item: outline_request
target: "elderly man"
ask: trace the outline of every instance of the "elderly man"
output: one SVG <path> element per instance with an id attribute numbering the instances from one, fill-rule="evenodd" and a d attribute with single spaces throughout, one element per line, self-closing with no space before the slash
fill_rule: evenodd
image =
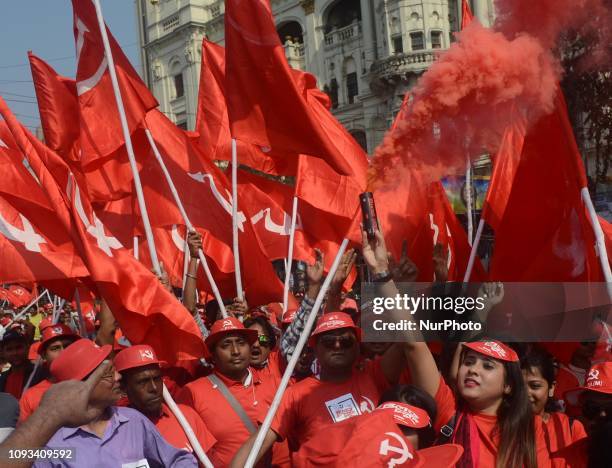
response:
<path id="1" fill-rule="evenodd" d="M 214 455 L 211 460 L 215 466 L 228 466 L 235 453 L 256 429 L 257 421 L 265 417 L 268 407 L 263 398 L 271 391 L 265 386 L 274 384 L 272 380 L 262 381 L 256 372 L 252 371 L 249 366 L 251 355 L 251 345 L 259 337 L 256 330 L 246 329 L 240 321 L 232 317 L 216 321 L 211 328 L 211 332 L 205 341 L 215 367 L 213 374 L 199 379 L 186 385 L 177 396 L 177 401 L 193 407 L 200 416 L 217 441 L 214 448 Z"/>
<path id="2" fill-rule="evenodd" d="M 147 345 L 135 345 L 120 352 L 114 359 L 115 368 L 121 375 L 121 385 L 128 398 L 130 407 L 136 409 L 145 415 L 157 428 L 166 441 L 175 447 L 193 452 L 193 448 L 174 414 L 163 401 L 163 378 L 160 363 L 153 349 Z M 190 407 L 183 405 L 177 405 L 189 423 L 204 451 L 211 457 L 210 449 L 217 442 L 207 429 L 199 415 Z"/>
<path id="3" fill-rule="evenodd" d="M 119 381 L 121 377 L 116 371 L 114 366 L 110 366 L 92 390 L 89 399 L 89 405 L 97 409 L 99 416 L 90 422 L 79 427 L 61 427 L 49 440 L 47 447 L 51 449 L 75 448 L 75 455 L 71 460 L 38 460 L 34 466 L 41 467 L 53 466 L 80 467 L 98 467 L 102 463 L 106 466 L 155 467 L 197 467 L 196 459 L 186 451 L 174 448 L 163 439 L 153 424 L 139 412 L 130 408 L 122 408 L 113 406 L 121 396 Z M 111 352 L 111 345 L 100 347 L 88 339 L 80 339 L 68 347 L 51 365 L 51 376 L 58 382 L 70 380 L 84 380 L 106 360 Z"/>

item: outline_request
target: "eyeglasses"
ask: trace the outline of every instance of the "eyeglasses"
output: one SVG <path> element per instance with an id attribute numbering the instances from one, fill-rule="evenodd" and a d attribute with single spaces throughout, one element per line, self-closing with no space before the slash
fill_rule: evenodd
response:
<path id="1" fill-rule="evenodd" d="M 348 349 L 354 346 L 355 342 L 355 338 L 351 336 L 340 336 L 327 335 L 320 337 L 319 342 L 325 347 L 329 349 L 335 348 L 337 342 L 341 349 Z"/>
<path id="2" fill-rule="evenodd" d="M 266 335 L 258 335 L 258 337 L 257 339 L 260 345 L 260 346 L 269 347 L 270 347 L 271 343 L 270 337 L 269 337 Z"/>
<path id="3" fill-rule="evenodd" d="M 595 419 L 600 418 L 602 413 L 605 413 L 607 418 L 612 418 L 612 401 L 607 403 L 598 403 L 588 400 L 583 403 L 582 408 L 582 412 L 584 416 L 588 419 Z"/>

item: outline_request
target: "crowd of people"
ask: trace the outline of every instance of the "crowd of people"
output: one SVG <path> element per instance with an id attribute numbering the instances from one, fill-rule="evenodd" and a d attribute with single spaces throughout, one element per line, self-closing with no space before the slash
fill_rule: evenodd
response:
<path id="1" fill-rule="evenodd" d="M 192 258 L 181 297 L 203 332 L 207 354 L 197 361 L 162 362 L 148 344 L 129 344 L 102 298 L 94 322 L 77 328 L 69 305 L 57 315 L 52 304 L 42 305 L 30 315 L 13 321 L 19 310 L 3 311 L 0 350 L 0 464 L 46 466 L 111 467 L 195 466 L 197 451 L 180 421 L 184 418 L 213 467 L 244 467 L 292 355 L 300 353 L 288 386 L 257 456 L 258 466 L 512 467 L 612 467 L 612 361 L 608 343 L 515 343 L 473 333 L 460 342 L 424 342 L 416 332 L 407 332 L 395 343 L 368 343 L 363 340 L 359 316 L 369 313 L 342 288 L 357 256 L 353 250 L 344 255 L 305 347 L 300 350 L 298 345 L 324 280 L 324 260 L 317 250 L 315 263 L 306 267 L 303 288 L 295 287 L 300 306 L 283 312 L 279 303 L 250 309 L 246 300 L 228 301 L 226 318 L 215 301 L 198 304 L 195 281 L 200 236 L 192 232 L 188 238 Z M 364 231 L 361 255 L 380 296 L 394 297 L 398 285 L 414 274 L 414 266 L 407 257 L 392 265 L 381 234 L 370 240 Z M 491 308 L 503 298 L 501 284 L 484 284 L 479 292 Z M 16 456 L 14 451 L 41 448 L 67 450 L 61 458 Z M 436 261 L 436 278 L 445 277 Z"/>

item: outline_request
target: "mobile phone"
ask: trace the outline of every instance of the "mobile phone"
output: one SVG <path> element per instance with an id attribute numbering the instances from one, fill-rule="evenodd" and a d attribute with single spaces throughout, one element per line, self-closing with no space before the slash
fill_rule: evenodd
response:
<path id="1" fill-rule="evenodd" d="M 373 192 L 364 192 L 359 195 L 362 214 L 363 227 L 367 234 L 369 240 L 375 240 L 375 234 L 379 227 L 377 215 L 375 207 Z"/>

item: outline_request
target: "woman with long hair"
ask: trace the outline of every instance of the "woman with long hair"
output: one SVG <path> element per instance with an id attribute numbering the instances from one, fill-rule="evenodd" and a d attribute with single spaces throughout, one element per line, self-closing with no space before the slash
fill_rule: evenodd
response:
<path id="1" fill-rule="evenodd" d="M 491 340 L 463 343 L 456 380 L 456 392 L 452 391 L 440 375 L 435 361 L 425 342 L 414 342 L 407 345 L 406 352 L 414 384 L 426 391 L 435 399 L 438 406 L 438 416 L 434 425 L 441 434 L 441 442 L 452 442 L 464 446 L 464 454 L 457 464 L 458 467 L 535 468 L 550 466 L 550 459 L 540 421 L 536 420 L 532 412 L 517 353 L 504 343 Z"/>
<path id="2" fill-rule="evenodd" d="M 521 359 L 521 367 L 533 413 L 542 419 L 546 443 L 551 454 L 579 440 L 588 437 L 581 422 L 576 419 L 572 420 L 565 414 L 556 410 L 553 398 L 555 387 L 555 379 L 556 371 L 553 358 L 548 352 L 534 345 Z M 563 463 L 559 463 L 553 460 L 553 466 L 567 466 Z"/>

